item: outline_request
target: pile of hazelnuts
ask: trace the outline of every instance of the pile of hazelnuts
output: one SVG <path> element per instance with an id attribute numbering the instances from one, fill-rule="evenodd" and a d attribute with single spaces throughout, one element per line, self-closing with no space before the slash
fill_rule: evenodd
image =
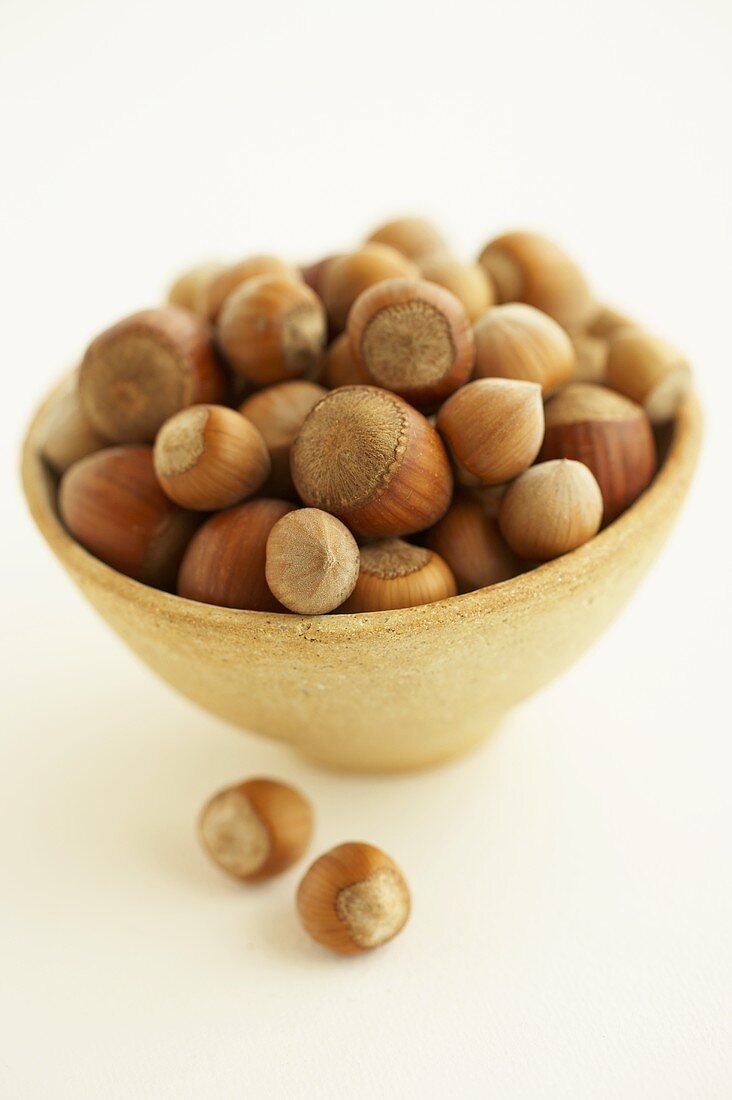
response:
<path id="1" fill-rule="evenodd" d="M 60 478 L 59 509 L 67 529 L 87 550 L 123 574 L 190 599 L 235 609 L 306 614 L 380 611 L 419 605 L 499 583 L 582 545 L 630 506 L 647 487 L 657 468 L 656 428 L 672 419 L 691 382 L 689 368 L 679 351 L 598 302 L 578 266 L 556 243 L 531 232 L 512 232 L 490 241 L 474 263 L 455 260 L 439 231 L 419 218 L 404 218 L 383 225 L 358 248 L 300 269 L 267 254 L 232 264 L 206 264 L 184 274 L 170 290 L 168 304 L 129 316 L 96 337 L 50 419 L 43 455 Z"/>

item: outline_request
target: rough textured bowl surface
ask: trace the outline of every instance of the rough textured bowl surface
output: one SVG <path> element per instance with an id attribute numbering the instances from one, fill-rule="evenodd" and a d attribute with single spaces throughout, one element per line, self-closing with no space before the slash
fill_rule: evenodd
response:
<path id="1" fill-rule="evenodd" d="M 44 425 L 58 394 L 57 390 L 42 405 L 30 427 L 23 450 L 22 479 L 31 512 L 47 543 L 81 590 L 111 626 L 154 671 L 194 702 L 244 729 L 284 741 L 326 766 L 362 771 L 388 771 L 422 767 L 444 761 L 472 747 L 492 729 L 506 711 L 560 674 L 592 643 L 623 606 L 667 537 L 691 480 L 700 445 L 701 413 L 693 394 L 680 409 L 661 468 L 652 485 L 626 513 L 584 547 L 510 581 L 435 604 L 391 612 L 306 618 L 217 608 L 160 592 L 120 575 L 90 555 L 65 532 L 55 508 L 55 483 L 39 455 Z"/>

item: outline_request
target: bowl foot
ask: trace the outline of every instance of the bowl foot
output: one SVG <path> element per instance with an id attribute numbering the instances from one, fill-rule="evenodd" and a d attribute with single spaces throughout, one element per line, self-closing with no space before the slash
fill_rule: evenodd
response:
<path id="1" fill-rule="evenodd" d="M 502 721 L 502 715 L 482 722 L 476 727 L 471 727 L 458 737 L 452 732 L 438 741 L 436 737 L 419 744 L 411 743 L 401 743 L 396 737 L 393 746 L 385 747 L 381 743 L 377 749 L 374 745 L 335 744 L 304 748 L 298 747 L 298 751 L 310 762 L 329 771 L 379 775 L 424 771 L 444 764 L 475 749 L 495 731 Z"/>

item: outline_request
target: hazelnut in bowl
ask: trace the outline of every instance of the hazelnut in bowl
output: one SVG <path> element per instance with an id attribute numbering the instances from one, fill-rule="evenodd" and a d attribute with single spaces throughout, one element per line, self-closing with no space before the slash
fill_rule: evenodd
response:
<path id="1" fill-rule="evenodd" d="M 155 410 L 146 410 L 145 439 L 130 441 L 130 416 L 140 403 L 128 402 L 123 439 L 76 434 L 62 461 L 49 460 L 49 444 L 70 403 L 69 381 L 52 391 L 36 413 L 23 444 L 22 479 L 31 514 L 52 552 L 107 623 L 153 671 L 196 704 L 246 731 L 281 740 L 325 767 L 363 772 L 399 771 L 439 764 L 476 746 L 512 708 L 560 674 L 593 643 L 627 601 L 672 529 L 693 475 L 702 435 L 700 404 L 688 386 L 660 427 L 636 416 L 637 405 L 617 391 L 577 382 L 545 394 L 535 380 L 508 378 L 503 347 L 500 376 L 492 377 L 489 361 L 471 383 L 457 358 L 416 382 L 408 358 L 398 387 L 388 390 L 367 383 L 297 397 L 310 410 L 292 446 L 290 497 L 274 500 L 267 488 L 272 466 L 261 436 L 222 412 L 224 384 L 186 329 L 191 370 L 154 391 L 166 401 L 163 419 L 174 425 L 152 445 Z M 402 281 L 384 299 L 394 315 L 380 318 L 379 340 L 396 325 L 403 352 L 412 318 L 425 316 L 441 341 L 442 333 L 429 310 L 443 295 Z M 360 463 L 322 461 L 323 439 L 342 439 L 343 423 L 380 426 L 374 447 L 359 446 Z M 287 287 L 288 299 L 298 297 L 298 337 L 308 351 L 283 363 L 305 364 L 322 330 L 311 296 Z M 620 445 L 636 456 L 636 472 L 654 449 L 642 489 L 613 472 L 612 457 Z M 216 467 L 214 449 L 192 479 L 185 449 L 208 430 L 227 461 Z M 369 498 L 356 484 L 365 467 L 387 456 L 388 476 Z M 418 384 L 440 386 L 438 410 L 426 401 L 420 413 L 398 392 Z M 98 407 L 113 364 L 100 353 L 91 384 Z M 122 486 L 126 513 L 109 517 L 107 486 Z M 154 351 L 160 378 L 171 346 L 167 332 Z M 155 480 L 156 458 L 175 488 L 171 500 Z M 514 424 L 511 448 L 496 448 L 500 424 Z M 375 336 L 352 350 L 383 357 Z M 386 430 L 401 434 L 391 459 Z M 562 523 L 562 509 L 570 500 L 581 504 Z M 300 559 L 315 583 L 300 584 Z M 273 551 L 265 564 L 264 548 L 274 528 Z M 332 474 L 345 464 L 346 488 Z M 356 313 L 359 334 L 364 327 L 364 303 Z M 229 557 L 243 565 L 226 572 Z M 182 408 L 206 410 L 179 417 Z"/>

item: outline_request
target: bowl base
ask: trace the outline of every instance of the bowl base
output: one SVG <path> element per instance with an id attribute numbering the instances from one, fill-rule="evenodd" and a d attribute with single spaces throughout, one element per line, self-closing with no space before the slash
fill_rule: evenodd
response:
<path id="1" fill-rule="evenodd" d="M 309 763 L 332 772 L 358 774 L 385 775 L 425 771 L 438 767 L 479 748 L 481 744 L 494 734 L 504 719 L 500 716 L 495 718 L 482 721 L 478 728 L 469 728 L 462 737 L 449 739 L 449 747 L 443 744 L 439 747 L 424 745 L 422 751 L 408 750 L 402 745 L 396 746 L 393 755 L 382 750 L 376 757 L 370 749 L 363 753 L 352 751 L 345 745 L 329 748 L 325 746 L 298 750 L 300 755 Z"/>

